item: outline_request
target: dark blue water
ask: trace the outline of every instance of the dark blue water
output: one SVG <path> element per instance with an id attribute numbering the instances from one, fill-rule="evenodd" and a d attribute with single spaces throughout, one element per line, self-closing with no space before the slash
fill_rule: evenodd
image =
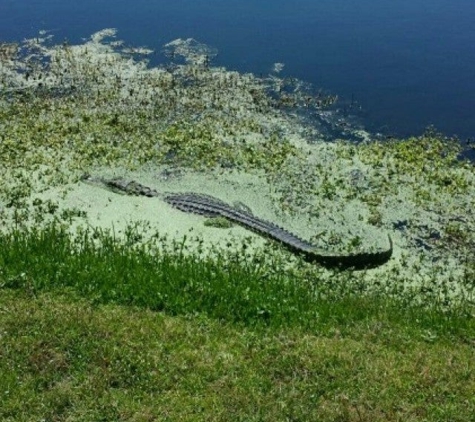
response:
<path id="1" fill-rule="evenodd" d="M 135 46 L 147 46 L 159 50 L 164 43 L 179 37 L 191 37 L 219 49 L 216 64 L 241 71 L 267 73 L 275 62 L 285 62 L 284 74 L 297 77 L 347 99 L 353 97 L 363 108 L 362 118 L 369 130 L 400 136 L 419 134 L 430 124 L 447 135 L 457 135 L 462 139 L 475 137 L 475 0 L 469 0 L 236 0 L 25 0 L 0 0 L 0 40 L 11 41 L 33 36 L 41 29 L 52 29 L 58 43 L 66 38 L 75 43 L 96 31 L 108 27 L 118 28 L 118 37 Z"/>

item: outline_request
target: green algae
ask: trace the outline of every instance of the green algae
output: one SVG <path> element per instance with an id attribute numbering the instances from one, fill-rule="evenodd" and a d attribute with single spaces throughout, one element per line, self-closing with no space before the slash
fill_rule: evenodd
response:
<path id="1" fill-rule="evenodd" d="M 470 278 L 475 265 L 470 253 L 475 243 L 473 219 L 475 178 L 473 164 L 458 160 L 460 149 L 458 142 L 431 131 L 420 136 L 402 140 L 366 141 L 356 145 L 344 141 L 322 142 L 291 113 L 287 113 L 283 104 L 311 106 L 298 90 L 293 97 L 281 88 L 290 82 L 274 74 L 266 78 L 226 70 L 203 61 L 203 56 L 192 51 L 185 63 L 156 68 L 147 67 L 147 50 L 126 50 L 114 38 L 114 31 L 106 30 L 95 34 L 82 45 L 54 44 L 46 37 L 30 40 L 0 58 L 0 166 L 5 176 L 0 184 L 0 200 L 4 206 L 1 217 L 4 222 L 24 223 L 29 220 L 40 221 L 41 213 L 61 219 L 82 218 L 81 210 L 56 211 L 54 204 L 40 206 L 36 196 L 55 186 L 68 191 L 83 173 L 95 169 L 152 170 L 165 166 L 173 171 L 214 173 L 223 180 L 233 172 L 259 175 L 266 184 L 266 195 L 272 198 L 275 214 L 321 248 L 344 251 L 356 251 L 368 244 L 386 242 L 385 233 L 390 233 L 395 243 L 395 257 L 384 269 L 360 275 L 361 284 L 398 282 L 403 290 L 434 283 L 440 287 L 456 279 L 458 288 L 449 295 L 470 292 Z M 333 99 L 315 99 L 316 107 L 328 105 Z"/>

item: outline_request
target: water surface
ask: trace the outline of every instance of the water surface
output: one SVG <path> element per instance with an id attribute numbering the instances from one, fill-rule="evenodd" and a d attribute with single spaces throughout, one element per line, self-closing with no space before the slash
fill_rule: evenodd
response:
<path id="1" fill-rule="evenodd" d="M 361 116 L 367 128 L 373 131 L 399 136 L 418 134 L 431 124 L 447 135 L 457 135 L 463 139 L 475 136 L 475 54 L 475 2 L 471 0 L 359 0 L 295 0 L 291 2 L 282 0 L 175 0 L 171 2 L 163 0 L 84 0 L 80 2 L 69 0 L 0 0 L 0 39 L 11 41 L 33 36 L 41 29 L 51 29 L 58 41 L 66 38 L 74 43 L 96 31 L 108 27 L 119 29 L 119 37 L 132 45 L 145 45 L 159 51 L 163 44 L 177 37 L 191 37 L 218 48 L 220 53 L 216 60 L 217 64 L 243 71 L 267 73 L 275 62 L 286 63 L 284 73 L 305 80 L 347 99 L 353 98 L 362 108 Z M 158 54 L 153 60 L 161 60 Z"/>

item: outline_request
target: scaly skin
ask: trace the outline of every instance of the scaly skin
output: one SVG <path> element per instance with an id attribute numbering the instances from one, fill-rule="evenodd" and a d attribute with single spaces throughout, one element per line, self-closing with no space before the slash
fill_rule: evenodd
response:
<path id="1" fill-rule="evenodd" d="M 294 253 L 299 254 L 307 261 L 317 263 L 328 268 L 351 269 L 364 269 L 377 267 L 385 263 L 391 258 L 393 250 L 392 240 L 388 235 L 389 249 L 378 252 L 367 252 L 344 255 L 338 255 L 326 254 L 318 252 L 315 246 L 271 222 L 266 221 L 255 216 L 251 213 L 242 209 L 237 209 L 218 199 L 208 195 L 192 193 L 161 193 L 134 181 L 127 182 L 120 179 L 110 179 L 94 178 L 85 174 L 81 179 L 86 182 L 100 184 L 114 191 L 134 195 L 153 197 L 161 197 L 168 203 L 181 211 L 203 215 L 209 217 L 221 216 L 246 228 L 279 242 L 285 247 Z"/>

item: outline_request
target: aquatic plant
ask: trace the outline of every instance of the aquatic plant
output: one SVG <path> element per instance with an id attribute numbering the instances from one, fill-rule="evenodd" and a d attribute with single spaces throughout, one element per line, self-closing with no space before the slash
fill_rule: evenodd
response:
<path id="1" fill-rule="evenodd" d="M 287 226 L 323 249 L 342 251 L 358 250 L 360 243 L 383 246 L 379 232 L 391 232 L 395 245 L 395 257 L 384 270 L 356 275 L 357 283 L 368 286 L 391 282 L 402 290 L 429 283 L 434 291 L 445 289 L 457 297 L 448 286 L 458 279 L 466 294 L 470 289 L 467 280 L 473 272 L 473 261 L 466 253 L 474 244 L 472 211 L 475 180 L 473 165 L 458 160 L 458 143 L 432 132 L 408 139 L 370 142 L 370 134 L 360 132 L 366 140 L 357 145 L 335 139 L 325 143 L 318 128 L 303 124 L 301 110 L 311 111 L 332 122 L 332 110 L 322 110 L 336 101 L 335 97 L 310 89 L 301 81 L 281 76 L 278 67 L 268 75 L 243 74 L 213 65 L 214 50 L 192 40 L 177 40 L 166 47 L 169 57 L 184 58 L 158 67 L 149 66 L 147 49 L 125 47 L 116 37 L 115 30 L 105 30 L 94 34 L 82 44 L 55 43 L 46 31 L 24 43 L 0 45 L 0 168 L 4 177 L 0 185 L 0 199 L 4 205 L 0 217 L 5 227 L 45 223 L 53 218 L 91 222 L 81 209 L 68 211 L 61 205 L 80 175 L 92 168 L 125 170 L 207 172 L 224 181 L 233 172 L 259 177 L 275 214 Z M 47 197 L 54 188 L 60 191 L 53 199 Z"/>

